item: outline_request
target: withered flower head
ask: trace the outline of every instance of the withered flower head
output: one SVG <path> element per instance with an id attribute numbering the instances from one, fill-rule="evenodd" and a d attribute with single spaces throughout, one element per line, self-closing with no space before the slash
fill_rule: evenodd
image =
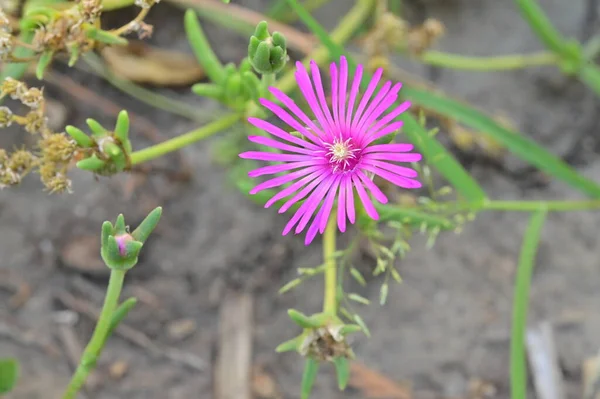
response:
<path id="1" fill-rule="evenodd" d="M 44 99 L 43 96 L 43 90 L 33 87 L 21 93 L 19 97 L 20 101 L 26 106 L 32 109 L 38 109 L 42 104 Z"/>
<path id="2" fill-rule="evenodd" d="M 27 86 L 22 82 L 10 77 L 6 77 L 0 86 L 0 90 L 3 94 L 10 95 L 12 99 L 19 99 L 27 89 Z"/>
<path id="3" fill-rule="evenodd" d="M 52 134 L 40 140 L 39 144 L 44 160 L 57 163 L 69 163 L 73 157 L 77 147 L 75 142 L 62 133 L 58 133 L 56 134 Z"/>
<path id="4" fill-rule="evenodd" d="M 11 110 L 8 107 L 4 106 L 0 106 L 0 128 L 4 128 L 8 127 L 12 124 L 13 120 L 13 114 Z"/>

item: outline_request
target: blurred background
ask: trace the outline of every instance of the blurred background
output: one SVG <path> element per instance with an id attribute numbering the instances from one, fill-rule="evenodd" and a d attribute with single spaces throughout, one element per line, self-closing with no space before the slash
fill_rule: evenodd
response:
<path id="1" fill-rule="evenodd" d="M 231 183 L 220 161 L 225 154 L 219 140 L 208 140 L 158 160 L 143 173 L 125 174 L 110 178 L 95 178 L 89 173 L 72 170 L 73 194 L 47 195 L 34 177 L 19 186 L 0 191 L 0 355 L 17 357 L 22 362 L 22 379 L 10 399 L 59 398 L 94 325 L 92 321 L 101 305 L 108 274 L 98 255 L 100 224 L 122 212 L 133 227 L 155 206 L 164 206 L 163 219 L 142 252 L 140 263 L 128 275 L 123 295 L 139 297 L 140 302 L 108 345 L 88 384 L 86 397 L 100 399 L 158 399 L 221 398 L 215 395 L 215 371 L 224 365 L 250 371 L 249 381 L 237 382 L 232 371 L 231 384 L 248 383 L 254 398 L 298 398 L 303 362 L 296 353 L 275 354 L 275 345 L 299 333 L 285 312 L 292 307 L 310 313 L 321 308 L 322 281 L 318 277 L 281 296 L 277 289 L 297 275 L 296 268 L 322 264 L 319 240 L 305 248 L 302 237 L 279 235 L 288 217 L 260 208 L 241 194 Z M 459 234 L 443 233 L 432 249 L 426 249 L 424 237 L 411 240 L 412 251 L 397 265 L 404 283 L 391 286 L 386 306 L 378 306 L 381 280 L 369 276 L 367 287 L 352 287 L 373 302 L 361 312 L 373 337 L 354 336 L 352 345 L 358 357 L 347 392 L 338 392 L 332 367 L 323 367 L 314 389 L 313 398 L 509 398 L 509 337 L 514 276 L 526 219 L 518 213 L 482 213 Z M 82 127 L 87 117 L 112 126 L 119 109 L 127 109 L 132 119 L 131 138 L 137 149 L 193 129 L 225 112 L 217 103 L 191 94 L 189 85 L 202 79 L 183 30 L 183 8 L 203 0 L 186 0 L 186 4 L 163 1 L 152 9 L 147 20 L 155 31 L 142 47 L 101 55 L 105 66 L 122 79 L 134 79 L 157 92 L 187 102 L 194 111 L 194 120 L 149 106 L 120 91 L 84 64 L 74 69 L 55 62 L 43 85 L 51 124 L 59 131 L 66 123 Z M 551 66 L 501 72 L 460 71 L 427 66 L 396 55 L 391 58 L 409 80 L 424 83 L 471 104 L 527 135 L 592 179 L 600 180 L 599 140 L 600 104 L 595 93 Z M 567 398 L 580 398 L 585 362 L 595 357 L 600 347 L 600 277 L 598 259 L 598 212 L 551 214 L 542 235 L 531 292 L 530 326 L 551 323 Z M 446 29 L 433 48 L 462 55 L 481 56 L 535 52 L 544 49 L 510 0 L 402 0 L 402 17 L 415 26 L 433 17 Z M 511 156 L 442 125 L 439 136 L 494 199 L 571 199 L 579 196 Z M 540 4 L 562 34 L 585 41 L 599 32 L 597 0 L 539 0 Z M 204 19 L 203 27 L 221 60 L 238 63 L 247 53 L 248 38 Z M 330 30 L 354 2 L 333 0 L 312 14 Z M 27 144 L 30 139 L 22 130 L 7 129 L 0 136 L 0 147 L 9 149 Z M 106 26 L 120 26 L 138 13 L 133 7 L 105 14 Z M 270 1 L 232 0 L 232 4 L 262 13 L 268 8 Z M 354 262 L 367 277 L 375 261 L 365 251 Z M 231 345 L 249 350 L 250 360 L 223 355 Z M 147 45 L 179 54 L 151 53 Z M 300 22 L 291 25 L 307 33 Z M 165 56 L 175 64 L 164 67 Z M 32 87 L 40 83 L 30 77 Z"/>

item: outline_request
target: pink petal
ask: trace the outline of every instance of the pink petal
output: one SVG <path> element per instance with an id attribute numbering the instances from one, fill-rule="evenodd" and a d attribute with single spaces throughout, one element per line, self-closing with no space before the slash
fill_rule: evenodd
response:
<path id="1" fill-rule="evenodd" d="M 332 182 L 332 179 L 328 179 L 327 181 L 322 184 L 310 195 L 309 199 L 304 202 L 286 225 L 283 230 L 282 235 L 287 235 L 305 213 L 309 213 L 309 219 L 311 217 L 315 207 L 311 206 L 316 202 L 312 200 L 320 196 L 322 198 L 326 191 L 327 184 Z M 308 212 L 309 207 L 313 209 L 313 211 Z M 316 203 L 318 206 L 318 201 Z M 296 235 L 298 232 L 296 230 Z"/>
<path id="2" fill-rule="evenodd" d="M 316 92 L 320 103 L 326 118 L 330 125 L 332 129 L 336 126 L 331 115 L 330 109 L 329 109 L 324 92 L 323 86 L 318 65 L 314 60 L 311 60 L 310 67 Z"/>
<path id="3" fill-rule="evenodd" d="M 324 131 L 325 135 L 328 135 L 327 131 L 331 129 L 316 98 L 311 81 L 306 70 L 300 61 L 296 63 L 297 69 L 295 75 L 298 85 L 308 104 L 318 121 Z"/>
<path id="4" fill-rule="evenodd" d="M 276 194 L 270 199 L 269 199 L 265 205 L 265 209 L 269 207 L 279 200 L 284 198 L 290 195 L 309 183 L 311 183 L 313 187 L 320 182 L 329 171 L 322 169 L 311 174 L 299 180 Z M 290 202 L 289 206 L 291 206 L 298 200 Z M 282 213 L 281 209 L 278 213 Z M 309 191 L 313 189 L 311 188 Z"/>
<path id="5" fill-rule="evenodd" d="M 270 90 L 272 94 L 295 114 L 296 116 L 319 136 L 324 138 L 325 134 L 321 130 L 296 104 L 292 99 L 280 90 L 274 87 L 271 87 Z"/>
<path id="6" fill-rule="evenodd" d="M 296 227 L 295 232 L 298 235 L 306 226 L 315 212 L 317 208 L 321 203 L 336 179 L 332 175 L 330 178 L 326 179 L 320 186 L 316 188 L 314 192 L 308 197 L 303 206 L 306 206 L 306 210 L 302 218 Z"/>
<path id="7" fill-rule="evenodd" d="M 360 130 L 360 128 L 364 123 L 370 116 L 380 103 L 388 94 L 392 85 L 390 81 L 387 81 L 382 87 L 372 100 L 369 105 L 364 112 L 358 121 L 355 117 L 355 122 L 353 125 L 353 129 Z"/>
<path id="8" fill-rule="evenodd" d="M 250 159 L 264 161 L 287 162 L 300 161 L 304 161 L 313 160 L 314 157 L 306 155 L 285 154 L 264 152 L 253 151 L 250 151 L 239 154 L 239 157 L 245 159 Z"/>
<path id="9" fill-rule="evenodd" d="M 275 136 L 281 139 L 297 144 L 306 148 L 313 149 L 315 150 L 321 148 L 296 137 L 295 137 L 289 133 L 276 126 L 275 126 L 268 122 L 254 117 L 248 118 L 248 122 L 254 126 Z"/>
<path id="10" fill-rule="evenodd" d="M 412 169 L 385 162 L 372 160 L 366 160 L 362 159 L 362 164 L 364 164 L 380 168 L 386 170 L 404 177 L 412 178 L 416 178 L 418 175 L 417 171 Z"/>
<path id="11" fill-rule="evenodd" d="M 314 155 L 315 151 L 290 145 L 285 144 L 273 139 L 267 137 L 261 136 L 248 136 L 249 141 L 259 144 L 264 145 L 271 148 L 276 148 L 285 151 L 302 154 L 310 155 Z"/>
<path id="12" fill-rule="evenodd" d="M 356 173 L 360 179 L 373 195 L 380 203 L 384 204 L 388 202 L 386 195 L 375 185 L 373 181 L 366 176 L 363 172 L 357 171 Z"/>
<path id="13" fill-rule="evenodd" d="M 320 139 L 310 132 L 302 125 L 288 113 L 282 108 L 276 104 L 269 101 L 265 99 L 260 99 L 260 103 L 268 109 L 272 111 L 277 117 L 290 126 L 294 129 L 302 134 L 314 143 L 318 144 L 320 143 Z"/>
<path id="14" fill-rule="evenodd" d="M 371 154 L 364 155 L 363 159 L 385 160 L 389 161 L 404 162 L 416 162 L 420 161 L 422 157 L 421 154 L 415 153 L 373 153 Z"/>
<path id="15" fill-rule="evenodd" d="M 302 177 L 322 168 L 319 166 L 313 166 L 291 173 L 287 174 L 283 176 L 279 176 L 268 180 L 254 187 L 250 192 L 250 194 L 255 194 L 265 189 L 276 187 L 280 186 L 296 179 Z"/>
<path id="16" fill-rule="evenodd" d="M 253 178 L 258 177 L 263 175 L 267 175 L 279 173 L 285 171 L 296 169 L 303 167 L 320 164 L 323 164 L 327 161 L 323 160 L 322 162 L 316 161 L 312 161 L 294 162 L 274 165 L 264 166 L 248 172 L 248 176 Z"/>
<path id="17" fill-rule="evenodd" d="M 372 202 L 366 192 L 362 184 L 359 179 L 356 175 L 352 175 L 352 180 L 356 189 L 360 199 L 363 204 L 368 216 L 375 220 L 379 220 L 379 216 Z"/>
<path id="18" fill-rule="evenodd" d="M 330 68 L 331 93 L 332 108 L 333 112 L 333 117 L 334 125 L 340 129 L 342 124 L 341 125 L 339 116 L 338 95 L 338 85 L 339 81 L 337 67 L 336 63 L 331 63 Z"/>
<path id="19" fill-rule="evenodd" d="M 378 152 L 407 152 L 411 151 L 415 148 L 412 144 L 398 143 L 390 143 L 388 144 L 381 144 L 369 146 L 364 149 L 363 154 Z"/>
<path id="20" fill-rule="evenodd" d="M 319 224 L 316 222 L 321 220 L 322 219 L 323 211 L 323 207 L 321 207 L 321 208 L 318 212 L 313 222 L 310 226 L 307 232 L 305 239 L 305 246 L 308 246 L 313 241 L 316 236 L 318 229 Z"/>
<path id="21" fill-rule="evenodd" d="M 398 97 L 397 93 L 402 84 L 396 84 L 377 106 L 370 112 L 365 112 L 366 117 L 363 117 L 363 121 L 357 126 L 357 130 L 364 134 L 374 123 L 375 125 L 372 129 L 378 128 L 385 124 L 376 123 L 377 119 L 393 105 L 396 101 Z"/>
<path id="22" fill-rule="evenodd" d="M 350 223 L 353 224 L 355 223 L 355 215 L 354 198 L 353 185 L 350 177 L 347 177 L 345 182 L 346 188 L 346 210 Z"/>
<path id="23" fill-rule="evenodd" d="M 350 128 L 353 116 L 353 112 L 356 99 L 359 91 L 360 85 L 362 79 L 363 67 L 359 64 L 356 69 L 351 89 L 348 107 L 348 111 L 346 115 L 346 121 L 345 125 L 348 130 Z"/>
<path id="24" fill-rule="evenodd" d="M 344 176 L 341 181 L 338 199 L 338 212 L 337 217 L 338 227 L 341 232 L 345 232 L 346 228 L 346 190 L 347 178 Z"/>
<path id="25" fill-rule="evenodd" d="M 346 123 L 345 118 L 346 100 L 346 96 L 348 76 L 348 67 L 346 57 L 341 55 L 340 62 L 339 90 L 338 99 L 338 105 L 339 109 L 338 114 L 339 115 L 338 124 L 344 129 L 346 129 L 348 125 Z"/>
<path id="26" fill-rule="evenodd" d="M 397 121 L 392 123 L 391 123 L 384 128 L 374 133 L 369 132 L 364 135 L 360 137 L 359 141 L 360 145 L 364 148 L 366 146 L 382 137 L 399 130 L 403 126 L 403 121 Z"/>
<path id="27" fill-rule="evenodd" d="M 319 184 L 327 177 L 330 175 L 330 171 L 322 171 L 313 181 L 300 191 L 293 197 L 286 202 L 278 211 L 278 213 L 284 213 L 292 206 L 297 202 L 304 198 Z"/>
<path id="28" fill-rule="evenodd" d="M 415 188 L 419 188 L 422 186 L 419 181 L 400 176 L 390 172 L 385 171 L 381 169 L 376 168 L 369 165 L 363 165 L 362 169 L 367 170 L 400 187 L 410 189 Z"/>
<path id="29" fill-rule="evenodd" d="M 341 178 L 337 177 L 334 183 L 330 189 L 324 202 L 321 210 L 322 214 L 320 220 L 318 224 L 320 233 L 323 234 L 328 222 L 329 217 L 330 217 L 334 201 L 337 193 Z"/>
<path id="30" fill-rule="evenodd" d="M 379 121 L 378 121 L 376 125 L 371 128 L 367 134 L 374 132 L 381 128 L 390 122 L 404 112 L 409 108 L 411 104 L 409 101 L 405 101 L 393 110 L 383 118 Z"/>
<path id="31" fill-rule="evenodd" d="M 359 106 L 352 120 L 352 129 L 354 129 L 356 125 L 362 116 L 362 113 L 368 102 L 370 100 L 373 93 L 378 84 L 383 72 L 383 68 L 379 68 L 375 73 L 367 88 L 367 89 L 362 98 L 359 104 Z"/>

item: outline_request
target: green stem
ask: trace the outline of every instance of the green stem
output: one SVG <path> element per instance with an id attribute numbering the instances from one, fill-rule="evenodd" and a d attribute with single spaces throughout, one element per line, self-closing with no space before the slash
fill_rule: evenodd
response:
<path id="1" fill-rule="evenodd" d="M 98 359 L 103 349 L 105 340 L 110 329 L 112 317 L 114 312 L 117 307 L 123 285 L 125 274 L 125 270 L 112 269 L 104 302 L 100 315 L 91 339 L 85 349 L 78 366 L 63 396 L 63 399 L 74 399 L 84 384 L 88 376 L 95 367 Z"/>
<path id="2" fill-rule="evenodd" d="M 111 11 L 119 9 L 128 7 L 134 4 L 134 0 L 104 0 L 102 1 L 103 11 Z"/>
<path id="3" fill-rule="evenodd" d="M 332 212 L 329 218 L 323 237 L 323 253 L 325 269 L 324 274 L 325 280 L 324 303 L 323 312 L 335 315 L 337 314 L 337 301 L 336 297 L 337 289 L 337 271 L 336 260 L 334 256 L 336 249 L 336 220 L 335 213 Z"/>
<path id="4" fill-rule="evenodd" d="M 529 24 L 531 28 L 537 35 L 542 42 L 551 50 L 559 54 L 563 53 L 565 46 L 565 41 L 563 37 L 557 29 L 552 24 L 536 1 L 537 0 L 515 0 L 515 2 L 519 8 L 523 17 Z"/>
<path id="5" fill-rule="evenodd" d="M 268 88 L 275 85 L 276 78 L 276 74 L 263 74 L 261 80 L 262 85 L 263 95 L 264 96 L 268 98 L 270 93 Z"/>
<path id="6" fill-rule="evenodd" d="M 559 62 L 559 58 L 553 53 L 547 52 L 543 52 L 526 55 L 512 55 L 485 57 L 471 57 L 458 55 L 435 51 L 427 51 L 418 59 L 422 62 L 426 64 L 448 68 L 468 70 L 478 70 L 483 71 L 506 70 L 519 69 L 532 66 L 547 65 L 555 65 Z"/>
<path id="7" fill-rule="evenodd" d="M 566 211 L 578 211 L 596 209 L 600 208 L 600 200 L 567 201 L 497 201 L 489 200 L 483 202 L 481 209 L 484 210 L 520 211 L 529 212 L 540 210 L 555 211 L 555 212 Z"/>
<path id="8" fill-rule="evenodd" d="M 214 52 L 200 24 L 197 13 L 194 10 L 190 9 L 186 11 L 184 19 L 184 25 L 186 33 L 192 49 L 198 61 L 205 71 L 207 76 L 210 78 L 213 83 L 222 84 L 225 78 L 224 67 Z"/>
<path id="9" fill-rule="evenodd" d="M 527 318 L 531 280 L 541 231 L 545 220 L 546 215 L 546 211 L 537 211 L 531 218 L 524 237 L 516 273 L 516 279 L 514 291 L 513 306 L 510 353 L 510 373 L 511 399 L 526 399 L 527 395 L 527 376 L 525 342 Z"/>
<path id="10" fill-rule="evenodd" d="M 241 120 L 241 114 L 229 114 L 224 117 L 197 129 L 142 150 L 136 151 L 131 154 L 131 164 L 134 165 L 149 161 L 171 152 L 178 150 L 197 141 L 202 140 L 230 127 Z"/>

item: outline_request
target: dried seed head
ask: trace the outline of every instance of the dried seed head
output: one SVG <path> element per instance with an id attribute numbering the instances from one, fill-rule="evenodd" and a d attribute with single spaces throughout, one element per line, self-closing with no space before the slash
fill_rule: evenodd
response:
<path id="1" fill-rule="evenodd" d="M 22 93 L 19 98 L 22 103 L 26 106 L 32 109 L 38 109 L 44 101 L 43 94 L 43 90 L 33 87 Z"/>
<path id="2" fill-rule="evenodd" d="M 13 114 L 11 110 L 8 107 L 4 106 L 0 106 L 0 128 L 4 128 L 8 127 L 12 124 L 13 120 Z"/>
<path id="3" fill-rule="evenodd" d="M 308 356 L 323 361 L 331 361 L 337 357 L 351 357 L 351 349 L 344 339 L 340 332 L 342 326 L 330 326 L 311 330 L 299 347 L 299 352 L 304 356 Z"/>
<path id="4" fill-rule="evenodd" d="M 142 21 L 138 22 L 133 20 L 130 24 L 129 33 L 137 33 L 138 37 L 141 39 L 149 38 L 152 35 L 153 31 L 153 26 L 146 23 Z"/>
<path id="5" fill-rule="evenodd" d="M 18 150 L 13 152 L 10 157 L 6 163 L 6 167 L 19 175 L 23 175 L 30 171 L 37 163 L 37 159 L 31 152 L 24 150 Z"/>
<path id="6" fill-rule="evenodd" d="M 99 18 L 102 11 L 102 4 L 100 0 L 81 0 L 79 7 L 79 11 L 83 20 L 88 23 L 93 23 Z"/>
<path id="7" fill-rule="evenodd" d="M 43 158 L 45 162 L 48 161 L 55 163 L 69 163 L 73 157 L 77 147 L 75 142 L 62 133 L 55 134 L 52 134 L 40 140 L 38 144 L 42 153 Z"/>
<path id="8" fill-rule="evenodd" d="M 6 77 L 0 86 L 0 92 L 5 95 L 10 95 L 12 99 L 16 99 L 20 98 L 27 89 L 27 86 L 22 82 L 10 77 Z"/>
<path id="9" fill-rule="evenodd" d="M 72 185 L 71 181 L 62 173 L 58 173 L 50 179 L 44 183 L 48 191 L 52 193 L 60 193 L 65 192 L 72 193 L 72 188 L 71 190 Z"/>
<path id="10" fill-rule="evenodd" d="M 26 131 L 32 134 L 41 134 L 45 132 L 47 125 L 48 118 L 42 114 L 36 111 L 31 111 L 25 116 L 26 122 L 24 126 Z"/>

